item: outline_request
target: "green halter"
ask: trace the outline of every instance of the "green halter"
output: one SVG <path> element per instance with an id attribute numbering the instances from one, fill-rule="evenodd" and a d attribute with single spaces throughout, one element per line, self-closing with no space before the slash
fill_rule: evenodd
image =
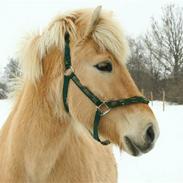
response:
<path id="1" fill-rule="evenodd" d="M 93 138 L 100 142 L 101 144 L 106 145 L 110 143 L 110 141 L 109 140 L 103 141 L 101 141 L 99 137 L 98 130 L 100 119 L 103 116 L 110 112 L 111 109 L 116 107 L 123 106 L 131 104 L 139 103 L 143 103 L 148 104 L 149 102 L 149 100 L 143 97 L 139 96 L 135 96 L 130 98 L 124 99 L 114 100 L 104 101 L 100 99 L 91 92 L 86 86 L 82 85 L 80 81 L 77 76 L 76 76 L 72 67 L 71 64 L 70 48 L 69 44 L 70 42 L 69 33 L 66 33 L 65 36 L 65 52 L 64 57 L 65 71 L 64 76 L 63 95 L 63 100 L 64 106 L 66 111 L 69 112 L 69 109 L 67 101 L 68 92 L 69 84 L 70 79 L 74 82 L 83 93 L 96 105 L 96 112 L 94 121 L 93 126 Z"/>

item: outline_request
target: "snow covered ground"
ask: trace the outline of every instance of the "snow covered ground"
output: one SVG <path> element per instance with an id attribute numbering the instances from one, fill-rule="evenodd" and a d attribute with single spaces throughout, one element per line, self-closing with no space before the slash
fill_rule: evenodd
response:
<path id="1" fill-rule="evenodd" d="M 183 122 L 183 106 L 169 105 L 167 103 L 166 108 L 164 113 L 162 110 L 162 106 L 161 102 L 154 102 L 153 111 L 154 111 L 159 122 L 160 130 L 160 136 L 157 143 L 155 147 L 152 151 L 145 155 L 138 157 L 132 157 L 125 153 L 120 153 L 118 148 L 114 148 L 114 152 L 118 165 L 118 171 L 119 183 L 183 183 Z M 11 106 L 11 102 L 8 100 L 0 100 L 0 126 L 1 126 L 9 113 Z"/>

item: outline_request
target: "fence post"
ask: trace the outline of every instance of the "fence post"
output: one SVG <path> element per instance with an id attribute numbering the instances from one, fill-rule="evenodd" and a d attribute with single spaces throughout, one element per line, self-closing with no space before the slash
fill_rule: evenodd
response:
<path id="1" fill-rule="evenodd" d="M 163 89 L 163 111 L 165 111 L 165 91 Z"/>
<path id="2" fill-rule="evenodd" d="M 151 104 L 153 107 L 153 92 L 150 92 Z"/>

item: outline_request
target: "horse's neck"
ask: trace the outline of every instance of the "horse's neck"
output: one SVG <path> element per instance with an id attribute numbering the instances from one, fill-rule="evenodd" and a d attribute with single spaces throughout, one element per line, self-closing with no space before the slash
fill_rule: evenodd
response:
<path id="1" fill-rule="evenodd" d="M 83 180 L 83 182 L 88 182 L 92 179 L 96 181 L 99 176 L 106 177 L 107 180 L 116 175 L 114 170 L 112 176 L 108 176 L 108 167 L 111 167 L 111 161 L 114 165 L 114 160 L 110 148 L 103 146 L 93 139 L 87 130 L 78 122 L 74 121 L 67 115 L 64 117 L 55 117 L 52 112 L 52 109 L 45 99 L 38 98 L 29 88 L 23 92 L 19 98 L 2 131 L 2 134 L 0 140 L 0 159 L 4 161 L 0 163 L 0 179 L 4 180 L 3 177 L 8 178 L 13 180 L 12 182 L 51 182 L 53 177 L 59 180 L 55 182 L 76 182 L 76 176 L 77 178 L 77 182 L 82 182 L 78 180 Z M 99 161 L 103 159 L 108 161 Z M 14 181 L 15 177 L 18 179 Z"/>
<path id="2" fill-rule="evenodd" d="M 59 143 L 63 141 L 64 137 L 67 133 L 68 129 L 71 130 L 70 123 L 70 117 L 63 115 L 61 118 L 61 115 L 58 117 L 54 115 L 54 108 L 52 108 L 48 100 L 49 99 L 44 96 L 40 96 L 34 91 L 28 87 L 24 89 L 24 90 L 18 99 L 13 111 L 10 116 L 12 116 L 11 119 L 11 123 L 10 128 L 17 129 L 17 131 L 15 130 L 13 134 L 13 135 L 22 136 L 22 139 L 26 139 L 30 144 L 26 144 L 26 146 L 30 146 L 30 149 L 36 150 L 36 149 L 40 150 L 40 148 L 46 148 L 44 147 L 52 144 L 55 145 L 54 142 L 59 141 Z M 24 131 L 21 135 L 19 132 L 23 129 Z M 32 147 L 35 146 L 38 145 L 38 147 Z"/>
<path id="3" fill-rule="evenodd" d="M 24 156 L 25 163 L 24 167 L 26 172 L 28 173 L 30 177 L 34 177 L 39 174 L 39 178 L 46 176 L 51 170 L 54 166 L 59 157 L 66 157 L 65 151 L 71 153 L 68 147 L 72 147 L 72 152 L 77 151 L 78 147 L 77 146 L 81 148 L 80 144 L 83 143 L 82 140 L 81 135 L 86 139 L 91 137 L 88 137 L 88 133 L 80 124 L 76 122 L 72 122 L 70 117 L 66 117 L 58 118 L 54 116 L 49 104 L 46 99 L 42 99 L 37 96 L 34 92 L 30 92 L 28 87 L 20 96 L 5 126 L 6 132 L 10 143 L 9 145 L 12 151 L 10 154 L 12 161 L 21 161 Z M 12 158 L 12 153 L 14 155 Z"/>

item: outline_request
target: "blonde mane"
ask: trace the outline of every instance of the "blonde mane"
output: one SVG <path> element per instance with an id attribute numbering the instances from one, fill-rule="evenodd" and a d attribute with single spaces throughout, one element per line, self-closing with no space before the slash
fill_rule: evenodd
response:
<path id="1" fill-rule="evenodd" d="M 102 11 L 99 18 L 94 27 L 92 26 L 88 26 L 89 19 L 91 19 L 92 9 L 86 9 L 72 12 L 61 16 L 54 18 L 45 30 L 41 33 L 36 33 L 30 36 L 26 39 L 22 45 L 22 47 L 19 52 L 21 53 L 19 59 L 21 63 L 24 79 L 27 80 L 33 81 L 34 83 L 41 77 L 43 73 L 42 62 L 47 53 L 52 47 L 57 47 L 63 54 L 65 45 L 64 38 L 65 31 L 69 32 L 72 39 L 76 44 L 80 42 L 89 37 L 94 40 L 97 44 L 100 50 L 106 50 L 113 54 L 118 61 L 123 63 L 126 59 L 128 52 L 128 46 L 121 29 L 119 25 L 112 17 L 110 12 Z M 92 30 L 87 30 L 88 34 L 89 34 L 87 38 L 85 30 L 87 26 Z"/>

